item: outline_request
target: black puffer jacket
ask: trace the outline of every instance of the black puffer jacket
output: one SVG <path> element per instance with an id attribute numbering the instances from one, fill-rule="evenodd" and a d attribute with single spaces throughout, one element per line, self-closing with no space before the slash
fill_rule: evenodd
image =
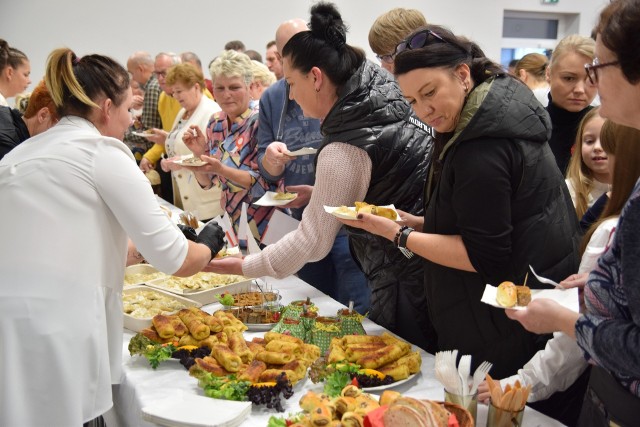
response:
<path id="1" fill-rule="evenodd" d="M 377 205 L 393 204 L 399 209 L 418 215 L 422 214 L 422 197 L 427 169 L 431 159 L 432 143 L 427 127 L 412 116 L 410 107 L 404 99 L 397 84 L 390 74 L 372 63 L 366 61 L 339 92 L 339 99 L 324 120 L 321 129 L 324 137 L 321 149 L 327 144 L 338 141 L 358 146 L 367 152 L 372 162 L 372 174 L 369 189 L 364 201 Z M 352 253 L 368 279 L 372 291 L 370 319 L 425 349 L 433 349 L 434 339 L 428 332 L 431 328 L 426 311 L 422 266 L 417 256 L 408 261 L 389 240 L 352 228 L 348 228 Z"/>
<path id="2" fill-rule="evenodd" d="M 579 229 L 568 192 L 547 142 L 551 129 L 550 117 L 524 85 L 511 77 L 501 76 L 475 87 L 463 110 L 456 132 L 446 144 L 436 164 L 442 164 L 441 178 L 428 180 L 424 232 L 446 235 L 460 235 L 476 273 L 462 271 L 425 261 L 425 278 L 431 318 L 436 329 L 441 350 L 459 349 L 462 354 L 471 354 L 475 364 L 486 360 L 494 363 L 491 374 L 501 378 L 514 374 L 544 345 L 547 338 L 526 332 L 520 324 L 507 318 L 503 310 L 480 302 L 486 284 L 496 285 L 507 280 L 522 284 L 530 264 L 538 273 L 559 281 L 578 271 L 579 259 L 578 253 Z M 529 274 L 527 284 L 532 288 L 543 287 Z"/>

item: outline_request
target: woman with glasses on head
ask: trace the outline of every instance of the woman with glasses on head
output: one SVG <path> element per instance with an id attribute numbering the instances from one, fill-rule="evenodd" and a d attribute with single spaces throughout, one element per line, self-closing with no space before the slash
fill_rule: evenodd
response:
<path id="1" fill-rule="evenodd" d="M 578 226 L 564 181 L 556 166 L 547 142 L 551 128 L 548 114 L 525 85 L 513 77 L 505 74 L 499 65 L 490 61 L 476 44 L 439 26 L 430 25 L 414 33 L 398 46 L 395 62 L 396 77 L 404 95 L 419 118 L 436 130 L 436 149 L 427 180 L 424 218 L 407 216 L 406 227 L 381 217 L 364 214 L 360 220 L 343 222 L 370 231 L 423 258 L 429 312 L 438 336 L 440 350 L 459 349 L 462 354 L 471 354 L 476 365 L 486 359 L 494 364 L 491 374 L 499 378 L 512 374 L 538 350 L 543 348 L 548 336 L 540 337 L 509 321 L 502 310 L 480 302 L 486 284 L 497 285 L 504 281 L 522 284 L 530 265 L 542 270 L 544 276 L 561 280 L 578 269 Z M 536 289 L 542 286 L 529 276 L 527 284 Z"/>
<path id="2" fill-rule="evenodd" d="M 597 266 L 589 275 L 584 291 L 587 312 L 583 314 L 574 313 L 547 299 L 534 300 L 526 310 L 506 313 L 510 317 L 519 321 L 529 330 L 537 333 L 562 332 L 576 340 L 588 363 L 593 366 L 579 424 L 587 426 L 637 425 L 640 417 L 640 287 L 640 184 L 637 182 L 621 212 L 613 241 L 610 246 L 598 260 Z M 597 87 L 601 100 L 600 115 L 620 124 L 640 130 L 640 40 L 637 36 L 637 29 L 640 25 L 640 0 L 613 0 L 602 12 L 596 28 L 595 58 L 586 68 L 588 76 Z M 622 139 L 617 145 L 636 143 Z"/>
<path id="3" fill-rule="evenodd" d="M 322 259 L 328 254 L 341 227 L 339 220 L 325 212 L 323 206 L 353 206 L 357 200 L 380 206 L 392 204 L 406 212 L 421 213 L 421 198 L 427 166 L 431 160 L 432 144 L 430 137 L 411 114 L 410 107 L 402 97 L 396 82 L 386 71 L 366 60 L 364 52 L 346 43 L 346 25 L 332 3 L 316 3 L 311 9 L 310 30 L 296 33 L 284 47 L 282 53 L 285 79 L 290 86 L 290 95 L 301 107 L 305 116 L 321 119 L 324 138 L 317 154 L 315 184 L 298 228 L 256 255 L 251 255 L 242 260 L 223 259 L 212 263 L 213 271 L 241 274 L 251 277 L 269 276 L 284 277 L 296 273 L 305 263 Z M 436 350 L 435 338 L 427 316 L 423 282 L 422 263 L 416 258 L 406 258 L 390 241 L 349 228 L 349 242 L 353 254 L 367 278 L 371 292 L 371 309 L 368 315 L 372 320 L 417 345 L 432 352 Z"/>
<path id="4" fill-rule="evenodd" d="M 595 43 L 593 39 L 578 35 L 571 35 L 561 40 L 553 51 L 547 73 L 550 89 L 547 110 L 551 118 L 552 126 L 552 132 L 549 144 L 562 174 L 566 174 L 579 125 L 586 113 L 592 108 L 591 104 L 597 93 L 596 88 L 588 78 L 584 67 L 584 63 L 589 63 L 593 60 Z"/>
<path id="5" fill-rule="evenodd" d="M 419 10 L 413 9 L 395 8 L 377 17 L 369 31 L 368 39 L 370 47 L 380 62 L 381 67 L 392 73 L 394 72 L 394 61 L 396 45 L 408 35 L 417 29 L 427 25 L 424 15 Z"/>

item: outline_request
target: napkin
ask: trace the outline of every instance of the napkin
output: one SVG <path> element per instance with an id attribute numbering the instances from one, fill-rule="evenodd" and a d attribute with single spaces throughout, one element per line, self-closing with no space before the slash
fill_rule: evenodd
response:
<path id="1" fill-rule="evenodd" d="M 240 402 L 216 399 L 188 393 L 179 390 L 165 399 L 160 400 L 151 405 L 142 408 L 143 418 L 147 421 L 170 427 L 232 427 L 239 426 L 250 414 L 252 406 L 251 402 Z"/>

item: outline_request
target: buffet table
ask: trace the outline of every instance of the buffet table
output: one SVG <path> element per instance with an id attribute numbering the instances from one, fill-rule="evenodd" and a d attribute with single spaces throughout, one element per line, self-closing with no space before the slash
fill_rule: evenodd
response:
<path id="1" fill-rule="evenodd" d="M 136 334 L 125 329 L 123 347 L 123 372 L 120 385 L 114 388 L 114 409 L 123 426 L 155 426 L 142 418 L 142 408 L 180 390 L 185 393 L 202 394 L 202 390 L 197 385 L 197 380 L 189 375 L 182 365 L 173 361 L 162 362 L 156 371 L 150 367 L 146 359 L 138 356 L 131 358 L 127 348 L 129 340 Z M 319 308 L 319 315 L 334 315 L 339 308 L 344 308 L 341 304 L 294 276 L 281 280 L 266 278 L 267 282 L 282 294 L 284 304 L 310 297 Z M 444 400 L 443 386 L 434 378 L 434 357 L 421 349 L 422 361 L 422 371 L 407 382 L 393 389 L 408 396 L 425 399 Z M 307 378 L 294 386 L 295 393 L 284 405 L 285 412 L 280 414 L 273 410 L 254 406 L 250 415 L 242 425 L 255 427 L 266 426 L 270 416 L 286 414 L 301 411 L 297 403 L 307 390 L 312 389 L 316 391 L 321 390 L 321 385 L 313 383 Z M 561 426 L 562 424 L 528 407 L 524 413 L 523 426 Z M 385 329 L 365 318 L 362 324 L 368 334 L 381 334 Z M 486 426 L 487 406 L 478 404 L 478 426 Z M 263 336 L 264 332 L 245 331 L 247 341 L 256 336 Z M 218 304 L 211 304 L 202 308 L 210 313 L 222 307 Z M 214 413 L 211 420 L 215 420 Z"/>

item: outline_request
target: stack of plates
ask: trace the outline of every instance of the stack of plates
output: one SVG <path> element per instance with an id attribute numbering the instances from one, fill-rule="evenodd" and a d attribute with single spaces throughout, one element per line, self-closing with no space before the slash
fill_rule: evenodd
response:
<path id="1" fill-rule="evenodd" d="M 241 402 L 215 399 L 193 394 L 185 393 L 179 391 L 170 397 L 157 402 L 152 405 L 142 408 L 143 418 L 147 421 L 170 427 L 233 427 L 238 426 L 249 416 L 252 406 L 251 402 Z"/>

